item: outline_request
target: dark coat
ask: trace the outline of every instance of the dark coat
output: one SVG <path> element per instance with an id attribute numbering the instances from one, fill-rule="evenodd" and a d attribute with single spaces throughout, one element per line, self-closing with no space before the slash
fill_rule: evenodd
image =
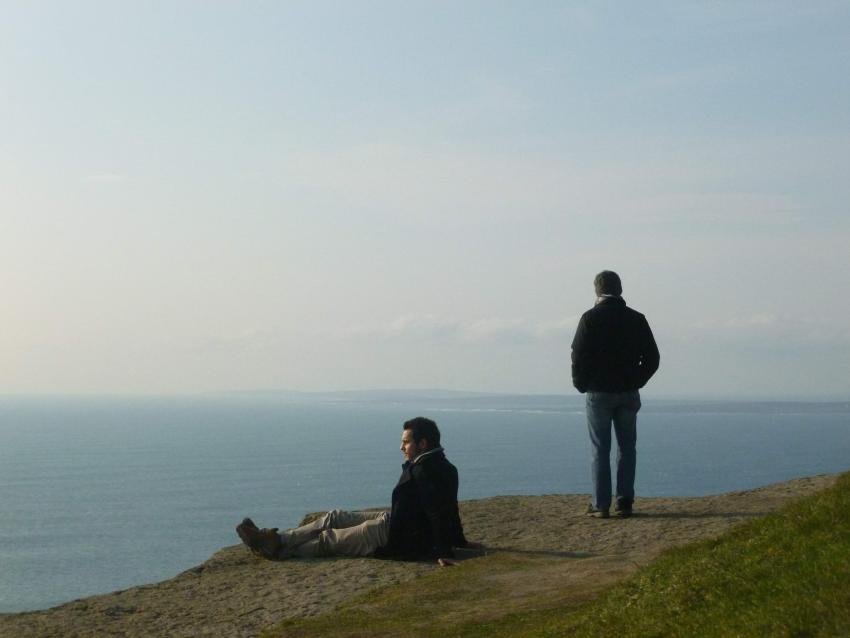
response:
<path id="1" fill-rule="evenodd" d="M 572 376 L 573 384 L 579 392 L 621 392 L 637 390 L 643 387 L 657 370 L 660 360 L 659 351 L 648 323 L 644 315 L 628 307 L 622 297 L 606 297 L 582 315 L 572 344 Z"/>
<path id="2" fill-rule="evenodd" d="M 388 544 L 376 552 L 376 557 L 410 559 L 453 557 L 452 547 L 462 547 L 468 544 L 464 536 L 457 503 L 458 471 L 446 458 L 442 448 L 436 448 L 403 465 L 401 477 L 393 491 Z"/>

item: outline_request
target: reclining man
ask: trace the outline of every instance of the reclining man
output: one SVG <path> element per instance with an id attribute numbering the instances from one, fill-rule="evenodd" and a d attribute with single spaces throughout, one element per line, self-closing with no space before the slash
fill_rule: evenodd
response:
<path id="1" fill-rule="evenodd" d="M 440 432 L 435 422 L 422 416 L 404 422 L 400 449 L 406 458 L 400 478 L 392 493 L 392 506 L 390 512 L 353 512 L 333 510 L 309 524 L 280 532 L 275 528 L 258 529 L 248 517 L 235 529 L 243 543 L 256 553 L 273 561 L 290 557 L 347 556 L 369 556 L 402 560 L 436 559 L 441 566 L 454 565 L 454 547 L 473 547 L 464 537 L 457 504 L 458 471 L 446 458 L 440 443 Z"/>

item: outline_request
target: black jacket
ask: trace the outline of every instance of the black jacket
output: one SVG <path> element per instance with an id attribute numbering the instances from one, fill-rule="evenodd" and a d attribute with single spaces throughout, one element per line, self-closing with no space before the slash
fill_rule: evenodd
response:
<path id="1" fill-rule="evenodd" d="M 622 297 L 606 297 L 581 317 L 572 345 L 572 378 L 575 388 L 581 392 L 622 392 L 636 390 L 643 387 L 657 370 L 660 360 L 659 352 L 649 325 L 644 315 L 628 307 Z"/>
<path id="2" fill-rule="evenodd" d="M 376 552 L 376 557 L 411 559 L 453 557 L 452 547 L 462 547 L 468 544 L 464 536 L 457 503 L 458 471 L 446 458 L 442 448 L 435 448 L 404 464 L 401 476 L 393 491 L 388 544 Z"/>

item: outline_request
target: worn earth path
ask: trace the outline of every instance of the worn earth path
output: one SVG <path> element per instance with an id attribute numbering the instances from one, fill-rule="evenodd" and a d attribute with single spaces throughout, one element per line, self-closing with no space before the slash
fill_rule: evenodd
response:
<path id="1" fill-rule="evenodd" d="M 836 474 L 798 479 L 747 491 L 695 498 L 638 498 L 633 518 L 601 520 L 585 516 L 588 495 L 505 496 L 461 503 L 461 512 L 468 538 L 483 542 L 492 555 L 522 559 L 525 567 L 511 575 L 510 600 L 492 600 L 491 614 L 515 611 L 547 597 L 568 603 L 584 600 L 654 559 L 664 549 L 719 535 L 737 523 L 770 513 L 791 500 L 832 486 Z M 435 565 L 361 559 L 306 559 L 271 562 L 259 559 L 237 544 L 220 550 L 204 563 L 167 581 L 78 600 L 44 611 L 0 615 L 0 637 L 136 637 L 169 636 L 251 637 L 284 619 L 325 613 L 375 587 L 412 580 L 438 569 Z M 528 570 L 529 558 L 537 567 Z"/>

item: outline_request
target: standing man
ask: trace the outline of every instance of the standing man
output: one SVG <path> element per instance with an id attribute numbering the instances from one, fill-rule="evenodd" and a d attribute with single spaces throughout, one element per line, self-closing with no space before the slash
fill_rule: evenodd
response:
<path id="1" fill-rule="evenodd" d="M 622 297 L 621 280 L 615 272 L 605 270 L 596 275 L 594 283 L 597 298 L 595 306 L 582 315 L 572 345 L 572 378 L 575 388 L 586 395 L 587 422 L 592 446 L 592 468 L 593 498 L 588 513 L 601 518 L 608 518 L 612 499 L 610 456 L 612 422 L 618 445 L 615 510 L 623 517 L 631 516 L 634 497 L 634 483 L 636 463 L 636 417 L 641 405 L 639 391 L 656 372 L 661 358 L 649 325 L 644 315 L 628 307 Z"/>

